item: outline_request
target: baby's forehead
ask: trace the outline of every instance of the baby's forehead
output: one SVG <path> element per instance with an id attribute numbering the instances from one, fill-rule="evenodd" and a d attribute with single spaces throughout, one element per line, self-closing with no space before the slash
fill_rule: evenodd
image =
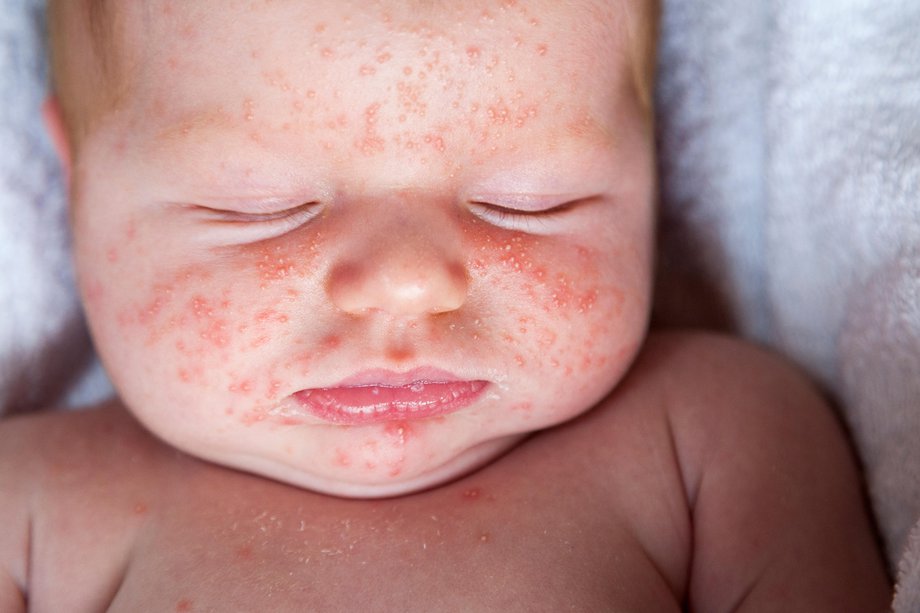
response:
<path id="1" fill-rule="evenodd" d="M 304 100 L 292 103 L 296 107 L 335 109 L 335 100 L 317 90 L 315 99 L 305 81 L 313 77 L 340 90 L 342 105 L 374 111 L 375 100 L 363 98 L 383 88 L 409 87 L 390 96 L 407 110 L 391 117 L 373 113 L 366 121 L 406 121 L 406 125 L 424 126 L 425 108 L 412 88 L 454 88 L 464 78 L 470 83 L 489 80 L 511 96 L 546 94 L 546 101 L 571 105 L 578 90 L 626 91 L 620 83 L 635 83 L 640 98 L 647 102 L 649 55 L 635 40 L 644 20 L 654 14 L 654 0 L 474 0 L 460 3 L 443 0 L 378 0 L 374 2 L 338 0 L 276 0 L 269 2 L 230 0 L 142 0 L 128 3 L 109 0 L 78 0 L 95 23 L 92 35 L 109 38 L 100 48 L 116 57 L 108 59 L 125 100 L 151 99 L 151 89 L 169 81 L 171 94 L 160 106 L 179 113 L 206 107 L 251 105 L 248 95 L 236 101 L 219 92 L 276 90 L 279 97 L 299 88 Z M 207 91 L 195 84 L 195 73 L 224 87 Z M 518 104 L 520 113 L 510 121 L 527 122 L 528 105 Z M 494 111 L 501 122 L 508 100 L 499 100 Z M 224 72 L 226 83 L 214 81 L 214 72 Z M 335 83 L 343 74 L 350 83 Z"/>
<path id="2" fill-rule="evenodd" d="M 496 45 L 514 47 L 529 30 L 541 29 L 556 36 L 578 42 L 578 48 L 594 48 L 603 53 L 612 48 L 631 46 L 630 39 L 641 27 L 636 25 L 654 16 L 655 0 L 471 0 L 461 2 L 446 0 L 377 0 L 372 2 L 341 0 L 276 0 L 262 3 L 236 0 L 197 0 L 193 2 L 178 2 L 174 0 L 149 0 L 127 3 L 114 3 L 110 0 L 83 0 L 92 19 L 109 24 L 96 27 L 101 35 L 112 30 L 111 22 L 121 16 L 131 15 L 123 21 L 126 27 L 119 38 L 139 40 L 150 34 L 167 35 L 153 40 L 158 44 L 177 37 L 191 38 L 197 33 L 217 41 L 221 32 L 248 30 L 253 39 L 266 33 L 258 27 L 267 15 L 283 13 L 290 18 L 289 25 L 301 29 L 305 45 L 319 34 L 340 34 L 356 41 L 376 34 L 431 41 L 457 34 L 492 36 Z"/>

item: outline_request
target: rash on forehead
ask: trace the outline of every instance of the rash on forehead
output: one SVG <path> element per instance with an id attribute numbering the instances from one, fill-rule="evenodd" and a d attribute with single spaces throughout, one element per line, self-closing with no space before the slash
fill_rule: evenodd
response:
<path id="1" fill-rule="evenodd" d="M 550 38 L 540 48 L 571 56 L 571 61 L 589 65 L 610 57 L 626 58 L 635 92 L 642 105 L 650 109 L 654 67 L 654 48 L 658 0 L 571 0 L 561 4 L 552 0 L 484 0 L 456 3 L 445 0 L 378 0 L 374 2 L 305 2 L 298 0 L 275 2 L 237 2 L 222 0 L 220 13 L 227 15 L 244 11 L 249 15 L 241 23 L 256 24 L 262 11 L 287 10 L 293 14 L 330 16 L 303 31 L 311 35 L 327 28 L 326 35 L 337 29 L 355 40 L 361 39 L 370 23 L 364 19 L 369 16 L 389 28 L 394 39 L 445 31 L 473 17 L 486 33 L 489 26 L 515 24 L 523 29 L 530 25 L 552 26 L 561 22 L 583 34 L 586 42 L 570 48 Z M 55 87 L 71 130 L 81 124 L 92 125 L 92 119 L 118 107 L 119 102 L 145 80 L 163 78 L 164 74 L 143 74 L 144 56 L 162 42 L 180 39 L 196 29 L 197 18 L 210 12 L 203 2 L 188 3 L 171 0 L 150 0 L 131 4 L 101 0 L 51 0 L 51 10 Z M 68 49 L 74 42 L 93 47 L 92 59 Z M 208 31 L 209 45 L 218 44 L 220 31 Z M 517 37 L 509 32 L 502 44 L 513 45 Z M 210 54 L 204 46 L 189 52 Z M 369 61 L 367 71 L 380 69 Z M 334 24 L 333 14 L 343 23 Z"/>

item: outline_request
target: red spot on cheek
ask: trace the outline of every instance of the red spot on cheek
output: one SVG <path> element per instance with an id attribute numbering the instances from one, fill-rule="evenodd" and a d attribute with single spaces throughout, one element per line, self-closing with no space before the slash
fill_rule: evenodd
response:
<path id="1" fill-rule="evenodd" d="M 175 611 L 180 613 L 188 612 L 193 610 L 193 603 L 190 599 L 184 598 L 177 602 Z"/>
<path id="2" fill-rule="evenodd" d="M 321 341 L 321 345 L 324 349 L 331 350 L 340 347 L 341 343 L 341 338 L 335 335 L 331 335 L 326 337 Z"/>
<path id="3" fill-rule="evenodd" d="M 304 233 L 294 233 L 282 240 L 271 244 L 257 247 L 250 257 L 254 257 L 254 264 L 263 289 L 267 288 L 277 282 L 289 279 L 305 277 L 312 268 L 312 264 L 321 250 L 323 239 L 322 233 L 318 231 L 312 231 L 305 236 Z"/>
<path id="4" fill-rule="evenodd" d="M 235 394 L 244 395 L 248 395 L 252 392 L 253 388 L 253 383 L 249 380 L 242 380 L 244 381 L 234 382 L 228 387 L 228 391 Z"/>
<path id="5" fill-rule="evenodd" d="M 443 153 L 446 149 L 445 141 L 442 136 L 434 134 L 429 134 L 424 136 L 424 142 L 431 145 L 437 152 Z"/>
<path id="6" fill-rule="evenodd" d="M 189 302 L 189 309 L 193 318 L 198 322 L 198 334 L 199 338 L 217 348 L 226 348 L 230 343 L 229 327 L 226 320 L 217 314 L 225 312 L 231 307 L 229 301 L 225 299 L 218 302 L 213 302 L 201 296 L 196 296 Z"/>
<path id="7" fill-rule="evenodd" d="M 287 252 L 279 246 L 274 246 L 276 247 L 263 249 L 259 254 L 257 265 L 260 277 L 263 282 L 269 282 L 278 281 L 286 278 L 293 274 L 295 270 L 294 263 Z"/>
<path id="8" fill-rule="evenodd" d="M 148 511 L 147 505 L 142 502 L 139 502 L 134 505 L 133 512 L 134 514 L 140 516 L 146 515 Z"/>
<path id="9" fill-rule="evenodd" d="M 277 311 L 274 309 L 265 309 L 256 314 L 255 319 L 257 323 L 275 322 L 280 323 L 288 323 L 289 319 L 288 315 Z"/>
<path id="10" fill-rule="evenodd" d="M 586 292 L 579 297 L 578 306 L 579 313 L 584 313 L 591 310 L 596 304 L 598 296 L 598 292 L 595 288 Z"/>
<path id="11" fill-rule="evenodd" d="M 241 423 L 246 426 L 250 427 L 267 419 L 267 416 L 264 411 L 249 411 L 243 415 L 240 419 Z"/>
<path id="12" fill-rule="evenodd" d="M 471 488 L 464 491 L 462 495 L 463 499 L 470 501 L 474 501 L 480 499 L 482 492 L 480 488 Z"/>
<path id="13" fill-rule="evenodd" d="M 171 303 L 173 295 L 173 286 L 168 284 L 155 284 L 146 304 L 142 305 L 137 309 L 136 316 L 132 318 L 130 314 L 123 314 L 119 316 L 119 322 L 123 325 L 127 325 L 134 321 L 144 326 L 152 326 L 159 317 L 164 308 Z"/>
<path id="14" fill-rule="evenodd" d="M 281 381 L 274 379 L 272 379 L 269 383 L 268 391 L 266 392 L 265 396 L 267 400 L 272 400 L 277 398 L 283 385 Z"/>
<path id="15" fill-rule="evenodd" d="M 204 377 L 204 367 L 200 364 L 195 364 L 177 370 L 177 377 L 179 381 L 186 384 L 198 381 L 202 381 Z M 177 349 L 181 352 L 185 354 L 184 345 L 181 341 L 177 345 Z"/>
<path id="16" fill-rule="evenodd" d="M 560 309 L 568 307 L 574 298 L 574 294 L 571 283 L 567 276 L 563 274 L 558 274 L 555 280 L 555 283 L 551 291 L 550 297 L 551 299 L 550 304 L 553 308 Z"/>

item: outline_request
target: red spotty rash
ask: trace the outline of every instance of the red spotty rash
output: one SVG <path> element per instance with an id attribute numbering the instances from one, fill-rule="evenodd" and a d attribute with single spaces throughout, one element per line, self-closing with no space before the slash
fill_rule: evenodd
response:
<path id="1" fill-rule="evenodd" d="M 168 337 L 172 338 L 177 351 L 186 360 L 176 366 L 176 377 L 183 383 L 207 384 L 206 376 L 221 352 L 256 350 L 268 342 L 279 326 L 291 325 L 291 311 L 298 308 L 300 293 L 295 285 L 307 276 L 322 239 L 307 235 L 307 240 L 293 241 L 284 239 L 242 251 L 253 263 L 253 268 L 261 280 L 267 303 L 244 307 L 236 305 L 231 289 L 218 292 L 195 292 L 193 288 L 208 281 L 209 275 L 190 268 L 183 269 L 167 282 L 155 283 L 147 300 L 122 319 L 123 325 L 147 328 L 149 343 L 157 343 Z M 521 304 L 517 327 L 501 331 L 499 335 L 509 347 L 517 345 L 519 337 L 535 334 L 543 351 L 540 355 L 520 352 L 512 353 L 507 357 L 520 367 L 545 364 L 569 372 L 574 369 L 600 368 L 608 362 L 608 356 L 595 353 L 589 343 L 580 355 L 545 353 L 554 346 L 555 335 L 549 322 L 537 312 L 568 317 L 585 315 L 594 309 L 600 298 L 599 290 L 591 285 L 595 275 L 591 253 L 583 248 L 577 251 L 578 280 L 547 265 L 538 264 L 541 238 L 497 229 L 475 220 L 466 234 L 472 254 L 470 272 L 486 281 L 497 266 L 504 274 L 499 282 L 503 291 L 512 290 L 526 296 L 529 302 Z M 258 396 L 265 401 L 276 401 L 284 388 L 287 374 L 306 375 L 312 364 L 341 345 L 341 337 L 331 335 L 324 338 L 313 351 L 306 351 L 288 362 L 269 364 L 261 372 L 249 373 L 245 379 L 229 378 L 225 390 L 238 397 Z M 414 358 L 414 349 L 408 346 L 391 345 L 385 352 L 388 359 L 399 364 Z M 253 424 L 265 418 L 261 411 L 243 410 L 244 423 Z M 623 292 L 614 293 L 614 314 L 622 310 Z M 429 334 L 436 343 L 445 331 L 432 327 Z M 301 423 L 294 418 L 284 423 Z M 478 336 L 474 328 L 467 333 Z"/>
<path id="2" fill-rule="evenodd" d="M 515 88 L 516 76 L 513 68 L 488 45 L 457 40 L 445 49 L 422 47 L 414 64 L 404 64 L 401 69 L 383 71 L 395 55 L 384 46 L 370 47 L 358 41 L 321 36 L 328 30 L 324 22 L 314 25 L 313 48 L 323 62 L 338 62 L 346 56 L 353 63 L 355 74 L 362 79 L 381 79 L 394 94 L 391 100 L 375 100 L 364 106 L 363 117 L 352 117 L 342 112 L 317 122 L 316 114 L 337 106 L 338 92 L 303 91 L 284 69 L 266 63 L 261 69 L 262 81 L 288 99 L 289 117 L 261 117 L 251 97 L 242 99 L 242 121 L 259 124 L 261 131 L 288 131 L 304 118 L 317 127 L 324 126 L 331 132 L 338 132 L 352 125 L 363 126 L 363 133 L 353 141 L 354 150 L 366 156 L 381 155 L 392 145 L 413 151 L 423 143 L 431 145 L 433 153 L 446 154 L 450 147 L 448 131 L 458 126 L 443 126 L 435 133 L 428 129 L 383 133 L 379 125 L 417 125 L 428 116 L 428 100 L 445 92 L 452 94 L 451 108 L 465 108 L 469 110 L 466 131 L 477 136 L 477 144 L 498 143 L 507 128 L 523 128 L 540 115 L 542 107 L 552 96 L 552 91 L 535 92 L 530 88 Z M 512 36 L 515 48 L 531 48 L 535 59 L 549 56 L 549 44 L 532 36 L 540 21 L 529 17 L 526 7 L 519 7 L 519 31 Z M 468 81 L 484 77 L 506 83 L 506 94 L 487 100 L 469 100 L 466 95 Z M 417 24 L 411 25 L 388 21 L 381 14 L 381 22 L 394 37 L 408 33 L 434 36 L 434 32 L 423 32 Z M 260 62 L 263 55 L 257 48 L 249 54 L 254 61 Z M 499 153 L 498 145 L 492 145 L 491 154 Z M 331 142 L 316 134 L 318 142 Z M 486 22 L 496 18 L 487 12 Z M 262 135 L 255 135 L 257 141 L 262 142 Z"/>
<path id="3" fill-rule="evenodd" d="M 599 274 L 593 254 L 584 248 L 577 249 L 577 278 L 566 272 L 553 272 L 543 263 L 537 263 L 534 253 L 539 252 L 541 237 L 508 231 L 486 229 L 484 222 L 474 221 L 472 226 L 465 234 L 469 244 L 467 252 L 471 254 L 468 267 L 472 273 L 485 277 L 491 274 L 497 262 L 504 271 L 518 273 L 518 290 L 528 297 L 532 304 L 545 312 L 584 313 L 596 306 L 600 291 L 596 285 Z"/>
<path id="4" fill-rule="evenodd" d="M 357 150 L 366 155 L 384 154 L 386 147 L 384 138 L 380 135 L 377 129 L 378 113 L 381 107 L 381 102 L 375 102 L 365 108 L 364 115 L 364 130 L 363 135 L 359 141 L 355 144 Z"/>

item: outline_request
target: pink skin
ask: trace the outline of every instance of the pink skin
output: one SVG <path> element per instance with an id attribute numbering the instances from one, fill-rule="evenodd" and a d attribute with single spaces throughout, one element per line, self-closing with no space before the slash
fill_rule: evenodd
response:
<path id="1" fill-rule="evenodd" d="M 157 0 L 163 16 L 142 24 L 142 11 L 126 7 L 127 49 L 140 58 L 123 105 L 96 124 L 74 156 L 73 188 L 77 263 L 90 321 L 102 357 L 125 403 L 154 433 L 191 454 L 330 494 L 373 497 L 408 493 L 455 478 L 496 457 L 529 433 L 571 419 L 597 403 L 623 376 L 643 339 L 649 305 L 652 222 L 652 151 L 649 126 L 634 92 L 624 54 L 624 16 L 604 2 L 452 2 L 428 14 L 407 10 L 404 3 L 278 2 L 258 6 L 222 0 L 180 3 Z M 361 371 L 380 369 L 401 373 L 417 368 L 439 368 L 464 381 L 487 381 L 489 387 L 469 406 L 435 417 L 353 425 L 336 424 L 295 410 L 298 391 L 329 387 Z M 476 203 L 532 209 L 574 203 L 556 213 L 509 216 Z"/>

